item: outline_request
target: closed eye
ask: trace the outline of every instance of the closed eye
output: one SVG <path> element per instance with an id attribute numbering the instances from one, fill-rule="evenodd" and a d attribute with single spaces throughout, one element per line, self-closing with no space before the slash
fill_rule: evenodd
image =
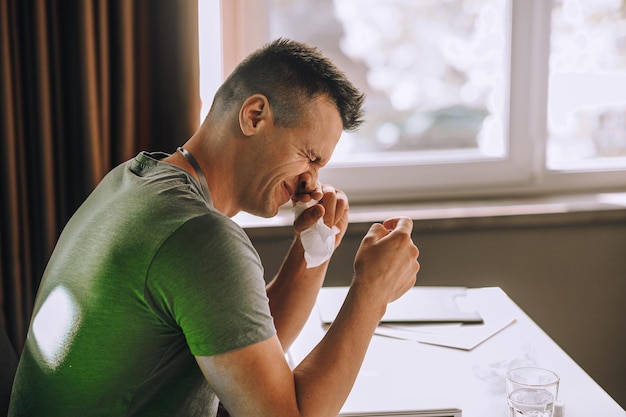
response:
<path id="1" fill-rule="evenodd" d="M 308 159 L 309 159 L 310 163 L 319 165 L 322 162 L 322 158 L 313 151 L 311 150 L 307 150 L 306 154 Z"/>

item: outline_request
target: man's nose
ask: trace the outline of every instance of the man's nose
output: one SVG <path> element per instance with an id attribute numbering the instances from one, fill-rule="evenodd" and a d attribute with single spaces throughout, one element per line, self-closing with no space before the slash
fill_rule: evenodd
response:
<path id="1" fill-rule="evenodd" d="M 298 187 L 298 193 L 309 193 L 313 191 L 317 186 L 317 173 L 310 172 L 306 172 L 301 174 L 299 178 Z"/>

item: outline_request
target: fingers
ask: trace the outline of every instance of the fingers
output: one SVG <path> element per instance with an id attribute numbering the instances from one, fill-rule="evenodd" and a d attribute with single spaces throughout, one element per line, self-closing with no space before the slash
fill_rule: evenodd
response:
<path id="1" fill-rule="evenodd" d="M 373 286 L 379 288 L 375 292 L 380 294 L 387 303 L 395 300 L 415 284 L 420 265 L 418 261 L 419 250 L 410 237 L 413 229 L 413 223 L 410 218 L 399 217 L 386 220 L 382 223 L 373 224 L 370 228 L 357 252 L 354 265 L 355 271 L 354 279 L 359 281 L 362 285 Z"/>
<path id="2" fill-rule="evenodd" d="M 406 233 L 411 233 L 413 228 L 413 222 L 410 218 L 406 217 L 400 217 L 388 219 L 383 222 L 383 226 L 389 231 L 396 230 Z"/>
<path id="3" fill-rule="evenodd" d="M 371 227 L 366 237 L 380 239 L 392 233 L 399 234 L 404 234 L 410 237 L 413 227 L 413 221 L 407 217 L 398 217 L 385 220 L 383 223 L 374 223 Z"/>
<path id="4" fill-rule="evenodd" d="M 417 260 L 419 254 L 419 250 L 412 240 L 411 235 L 413 228 L 413 220 L 407 217 L 399 217 L 397 218 L 389 219 L 382 223 L 386 229 L 389 229 L 389 233 L 386 239 L 394 239 L 398 241 L 397 245 L 406 248 L 409 258 Z M 419 269 L 419 264 L 417 264 L 417 265 Z"/>
<path id="5" fill-rule="evenodd" d="M 349 206 L 347 196 L 340 190 L 338 190 L 331 186 L 319 184 L 315 190 L 308 194 L 300 194 L 295 196 L 294 200 L 306 203 L 313 199 L 318 200 L 318 203 L 303 211 L 294 224 L 296 231 L 300 231 L 304 230 L 315 223 L 319 218 L 323 217 L 323 222 L 329 227 L 337 226 L 343 232 L 347 227 Z"/>
<path id="6" fill-rule="evenodd" d="M 388 235 L 390 232 L 383 224 L 379 223 L 375 223 L 370 226 L 370 228 L 364 238 L 364 241 L 371 240 L 377 241 Z"/>
<path id="7" fill-rule="evenodd" d="M 326 225 L 330 227 L 334 225 L 336 209 L 337 197 L 334 188 L 327 186 L 323 186 L 323 196 L 320 202 L 325 208 L 324 218 L 323 220 Z"/>
<path id="8" fill-rule="evenodd" d="M 347 213 L 349 209 L 347 196 L 340 190 L 328 185 L 324 185 L 322 188 L 323 195 L 319 203 L 323 205 L 325 209 L 324 218 L 324 223 L 330 227 L 337 226 L 344 216 L 347 217 Z"/>
<path id="9" fill-rule="evenodd" d="M 325 208 L 320 204 L 316 204 L 304 210 L 301 215 L 297 217 L 294 221 L 294 228 L 296 233 L 300 233 L 313 225 L 323 216 L 325 212 Z"/>
<path id="10" fill-rule="evenodd" d="M 291 199 L 295 202 L 302 202 L 307 203 L 313 200 L 318 201 L 323 198 L 323 194 L 320 188 L 317 188 L 309 192 L 301 192 L 294 194 L 293 198 Z"/>

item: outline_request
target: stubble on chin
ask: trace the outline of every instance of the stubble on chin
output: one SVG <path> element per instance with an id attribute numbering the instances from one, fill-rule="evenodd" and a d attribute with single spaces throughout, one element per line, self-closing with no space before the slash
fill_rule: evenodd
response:
<path id="1" fill-rule="evenodd" d="M 253 215 L 264 218 L 271 218 L 276 216 L 279 212 L 281 207 L 285 205 L 291 201 L 291 196 L 287 196 L 288 190 L 286 193 L 284 187 L 282 184 L 278 187 L 274 187 L 271 192 L 257 194 L 257 199 L 250 199 L 251 195 L 243 196 L 242 201 L 247 201 L 247 207 L 243 210 Z"/>
<path id="2" fill-rule="evenodd" d="M 266 218 L 270 218 L 275 217 L 278 213 L 281 206 L 278 202 L 272 199 L 266 199 L 258 202 L 254 207 L 250 207 L 246 211 L 251 214 L 259 217 Z"/>

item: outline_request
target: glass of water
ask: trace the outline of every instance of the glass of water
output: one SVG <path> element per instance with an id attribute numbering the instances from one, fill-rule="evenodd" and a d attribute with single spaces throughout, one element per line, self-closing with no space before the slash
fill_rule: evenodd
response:
<path id="1" fill-rule="evenodd" d="M 560 378 L 557 374 L 549 370 L 536 367 L 523 367 L 509 370 L 506 375 L 506 381 L 507 397 L 510 417 L 552 417 L 555 402 L 557 397 Z"/>

